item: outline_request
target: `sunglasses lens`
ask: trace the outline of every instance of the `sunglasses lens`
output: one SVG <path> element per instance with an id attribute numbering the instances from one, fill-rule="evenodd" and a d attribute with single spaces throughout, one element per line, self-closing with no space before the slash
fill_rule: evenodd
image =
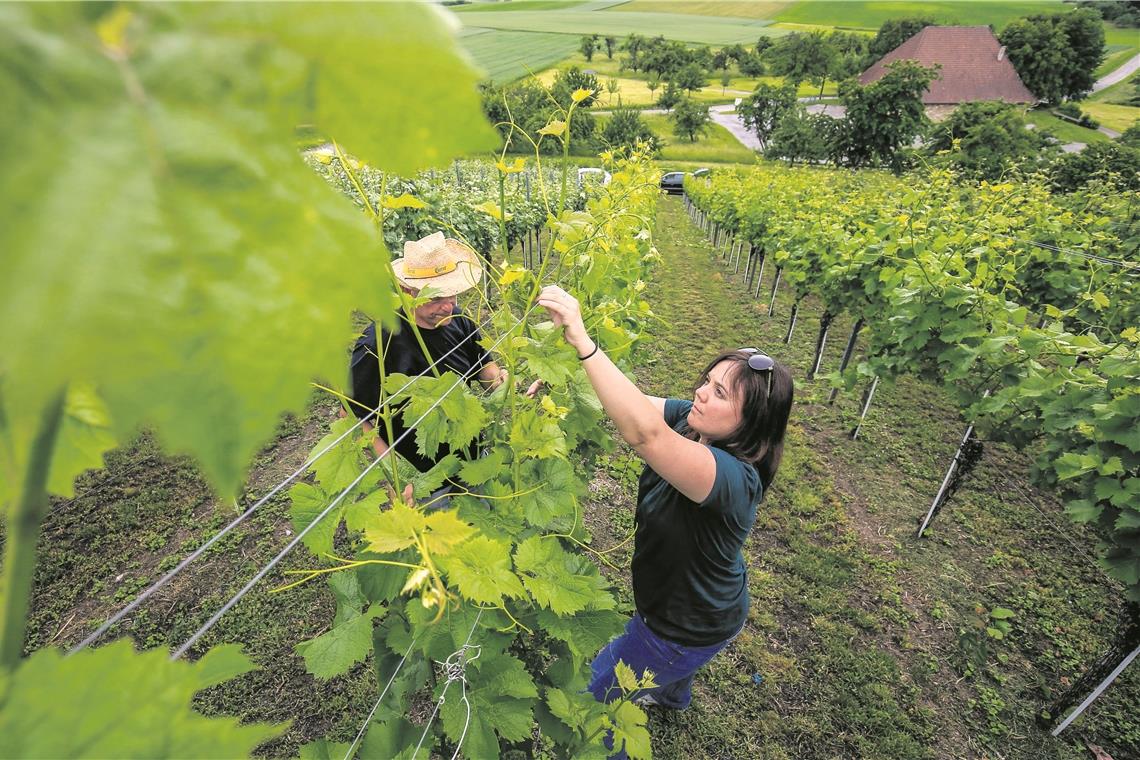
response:
<path id="1" fill-rule="evenodd" d="M 758 353 L 749 357 L 748 362 L 748 366 L 755 371 L 764 371 L 771 370 L 775 364 L 774 360 L 770 356 Z"/>

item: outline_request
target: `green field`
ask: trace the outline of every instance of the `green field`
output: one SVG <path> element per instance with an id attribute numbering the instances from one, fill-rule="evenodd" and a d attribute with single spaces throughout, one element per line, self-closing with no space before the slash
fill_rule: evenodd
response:
<path id="1" fill-rule="evenodd" d="M 570 35 L 594 34 L 623 38 L 632 33 L 658 35 L 677 40 L 714 45 L 725 45 L 739 43 L 754 43 L 760 36 L 782 36 L 786 31 L 771 28 L 765 20 L 698 17 L 683 14 L 623 12 L 619 11 L 589 12 L 586 5 L 567 10 L 491 11 L 461 14 L 459 18 L 472 25 L 497 29 L 559 33 Z"/>
<path id="2" fill-rule="evenodd" d="M 486 71 L 489 78 L 496 82 L 506 82 L 540 71 L 565 58 L 577 49 L 580 40 L 572 35 L 519 31 L 509 31 L 468 27 L 463 30 L 460 42 L 476 62 Z"/>
<path id="3" fill-rule="evenodd" d="M 585 0 L 514 0 L 510 2 L 488 2 L 449 7 L 449 10 L 462 14 L 472 13 L 536 10 L 551 10 L 571 8 L 584 5 Z"/>
<path id="4" fill-rule="evenodd" d="M 1098 77 L 1105 75 L 1118 67 L 1135 55 L 1140 52 L 1140 29 L 1132 29 L 1116 27 L 1105 23 L 1105 43 L 1108 55 L 1095 72 Z"/>
<path id="5" fill-rule="evenodd" d="M 618 10 L 628 12 L 677 13 L 704 16 L 770 19 L 792 3 L 766 0 L 695 0 L 691 1 L 671 0 L 631 0 L 617 7 Z"/>
<path id="6" fill-rule="evenodd" d="M 783 23 L 850 28 L 878 29 L 884 21 L 895 18 L 926 16 L 944 24 L 991 25 L 1000 30 L 1012 19 L 1031 14 L 1066 11 L 1073 6 L 1047 0 L 1033 2 L 897 2 L 880 0 L 875 2 L 850 2 L 828 1 L 794 3 L 772 17 L 776 22 Z"/>
<path id="7" fill-rule="evenodd" d="M 1127 100 L 1133 95 L 1135 85 L 1140 79 L 1140 74 L 1133 74 L 1132 76 L 1092 95 L 1078 104 L 1081 108 L 1104 126 L 1121 132 L 1136 123 L 1140 123 L 1140 107 L 1126 105 Z"/>
<path id="8" fill-rule="evenodd" d="M 1110 140 L 1108 136 L 1096 130 L 1086 128 L 1063 120 L 1046 111 L 1029 111 L 1026 116 L 1026 121 L 1036 125 L 1039 130 L 1049 132 L 1062 143 L 1069 143 L 1078 142 L 1087 144 L 1097 142 L 1104 142 Z M 1086 110 L 1083 103 L 1081 105 L 1082 109 Z"/>

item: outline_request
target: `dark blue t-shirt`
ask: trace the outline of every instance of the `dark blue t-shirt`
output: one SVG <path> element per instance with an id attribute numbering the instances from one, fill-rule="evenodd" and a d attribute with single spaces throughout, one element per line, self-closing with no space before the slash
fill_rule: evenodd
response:
<path id="1" fill-rule="evenodd" d="M 747 573 L 741 548 L 755 521 L 756 509 L 763 491 L 757 469 L 719 448 L 709 447 L 716 461 L 715 481 L 709 496 L 699 504 L 686 497 L 647 466 L 640 477 L 636 515 L 635 547 L 632 562 L 633 585 L 636 608 L 656 634 L 686 646 L 707 646 L 724 641 L 736 633 L 746 619 L 749 603 Z M 669 398 L 665 404 L 664 417 L 667 424 L 681 433 L 693 402 Z"/>

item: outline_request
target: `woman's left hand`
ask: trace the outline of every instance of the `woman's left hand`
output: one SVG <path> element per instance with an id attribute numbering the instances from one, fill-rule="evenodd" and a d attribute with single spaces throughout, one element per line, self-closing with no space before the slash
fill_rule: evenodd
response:
<path id="1" fill-rule="evenodd" d="M 587 333 L 582 318 L 579 303 L 575 298 L 558 286 L 545 286 L 538 296 L 537 303 L 549 311 L 556 326 L 563 327 L 565 340 L 582 356 L 591 353 L 596 346 Z"/>

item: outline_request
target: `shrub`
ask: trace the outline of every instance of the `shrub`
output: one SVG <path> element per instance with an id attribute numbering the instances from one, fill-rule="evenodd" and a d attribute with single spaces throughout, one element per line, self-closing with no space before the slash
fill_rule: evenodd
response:
<path id="1" fill-rule="evenodd" d="M 1036 161 L 1044 145 L 1044 138 L 1039 134 L 1026 128 L 1026 122 L 1018 108 L 1012 105 L 999 102 L 974 102 L 961 105 L 949 118 L 931 128 L 928 148 L 931 153 L 946 155 L 945 160 L 971 178 L 980 179 L 996 179 L 1013 166 Z"/>
<path id="2" fill-rule="evenodd" d="M 1113 142 L 1091 143 L 1078 153 L 1064 154 L 1055 160 L 1049 171 L 1050 180 L 1054 190 L 1060 192 L 1070 192 L 1093 180 L 1099 180 L 1125 190 L 1140 190 L 1140 149 Z"/>
<path id="3" fill-rule="evenodd" d="M 637 109 L 626 107 L 620 107 L 614 111 L 601 134 L 601 139 L 606 146 L 616 154 L 625 155 L 640 142 L 646 144 L 651 156 L 658 156 L 664 144 L 645 123 Z"/>

